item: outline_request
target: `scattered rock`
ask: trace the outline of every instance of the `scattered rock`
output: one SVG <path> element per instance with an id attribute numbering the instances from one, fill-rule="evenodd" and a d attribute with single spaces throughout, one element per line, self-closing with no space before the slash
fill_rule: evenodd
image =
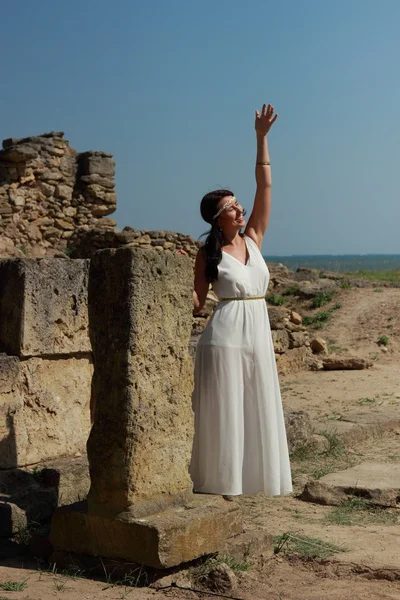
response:
<path id="1" fill-rule="evenodd" d="M 290 349 L 304 346 L 308 340 L 308 334 L 309 333 L 300 331 L 301 332 L 290 332 L 289 335 L 289 347 Z"/>
<path id="2" fill-rule="evenodd" d="M 293 311 L 291 311 L 290 314 L 290 321 L 296 325 L 301 325 L 302 323 L 302 318 L 297 312 Z"/>
<path id="3" fill-rule="evenodd" d="M 287 311 L 284 308 L 280 307 L 268 306 L 268 313 L 271 329 L 274 330 L 285 329 L 285 319 Z"/>
<path id="4" fill-rule="evenodd" d="M 277 360 L 277 366 L 279 374 L 284 374 L 293 373 L 301 370 L 307 367 L 310 355 L 312 356 L 310 351 L 307 345 L 301 347 L 289 349 L 284 353 L 276 356 Z"/>
<path id="5" fill-rule="evenodd" d="M 226 594 L 234 591 L 237 585 L 237 580 L 236 576 L 230 567 L 224 563 L 219 563 L 212 568 L 208 573 L 207 577 L 201 583 L 207 588 L 213 591 Z"/>
<path id="6" fill-rule="evenodd" d="M 298 293 L 301 297 L 308 298 L 312 298 L 323 292 L 333 292 L 338 289 L 337 285 L 334 281 L 327 279 L 318 279 L 318 281 L 312 282 L 304 281 L 306 282 L 299 283 L 298 289 L 299 287 Z"/>
<path id="7" fill-rule="evenodd" d="M 289 450 L 292 453 L 305 446 L 311 445 L 313 441 L 313 429 L 310 416 L 306 411 L 285 411 L 284 415 L 287 438 Z"/>
<path id="8" fill-rule="evenodd" d="M 322 360 L 317 358 L 317 357 L 313 355 L 307 358 L 307 365 L 310 370 L 314 371 L 318 371 L 323 370 L 323 364 Z"/>
<path id="9" fill-rule="evenodd" d="M 360 370 L 369 368 L 373 365 L 372 361 L 366 359 L 353 357 L 348 357 L 344 358 L 332 356 L 323 359 L 322 363 L 325 370 Z"/>
<path id="10" fill-rule="evenodd" d="M 285 351 L 289 349 L 289 336 L 288 332 L 284 329 L 277 330 L 272 330 L 272 336 L 274 347 L 275 353 L 281 354 L 285 352 Z"/>
<path id="11" fill-rule="evenodd" d="M 323 338 L 318 337 L 311 340 L 310 341 L 310 345 L 311 349 L 314 354 L 327 354 L 328 350 L 327 343 Z"/>

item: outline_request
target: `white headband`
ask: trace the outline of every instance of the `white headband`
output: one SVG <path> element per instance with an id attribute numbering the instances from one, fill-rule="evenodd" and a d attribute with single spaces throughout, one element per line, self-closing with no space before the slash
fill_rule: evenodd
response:
<path id="1" fill-rule="evenodd" d="M 235 202 L 236 202 L 236 199 L 233 195 L 228 201 L 223 204 L 223 205 L 213 217 L 212 219 L 214 220 L 229 206 Z"/>

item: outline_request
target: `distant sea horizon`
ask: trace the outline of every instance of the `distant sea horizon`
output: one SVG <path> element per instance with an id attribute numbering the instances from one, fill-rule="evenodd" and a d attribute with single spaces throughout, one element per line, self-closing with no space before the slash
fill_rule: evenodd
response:
<path id="1" fill-rule="evenodd" d="M 347 255 L 288 255 L 284 256 L 270 255 L 264 255 L 265 262 L 281 263 L 291 270 L 295 270 L 299 267 L 313 268 L 321 270 L 326 270 L 338 272 L 351 272 L 363 270 L 372 271 L 400 270 L 400 254 L 349 254 Z"/>

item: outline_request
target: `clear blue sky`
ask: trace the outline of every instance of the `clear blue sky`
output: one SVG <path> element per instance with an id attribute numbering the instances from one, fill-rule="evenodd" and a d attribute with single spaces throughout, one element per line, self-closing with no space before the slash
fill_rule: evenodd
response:
<path id="1" fill-rule="evenodd" d="M 400 0 L 300 0 L 142 0 L 69 0 L 65 2 L 21 0 L 2 4 L 0 47 L 2 59 L 0 139 L 38 134 L 52 130 L 65 130 L 65 136 L 78 151 L 103 150 L 113 153 L 117 163 L 118 227 L 177 230 L 197 237 L 208 228 L 199 215 L 199 202 L 204 193 L 221 186 L 231 188 L 246 207 L 251 208 L 255 188 L 253 168 L 255 156 L 254 110 L 270 100 L 280 115 L 269 136 L 273 176 L 273 213 L 263 248 L 264 254 L 379 253 L 400 253 L 400 198 L 398 181 L 400 170 L 400 66 Z"/>

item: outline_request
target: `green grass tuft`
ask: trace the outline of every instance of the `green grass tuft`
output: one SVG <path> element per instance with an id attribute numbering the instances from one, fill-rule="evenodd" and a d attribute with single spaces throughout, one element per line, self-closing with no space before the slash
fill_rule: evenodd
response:
<path id="1" fill-rule="evenodd" d="M 22 591 L 26 588 L 27 584 L 27 579 L 21 582 L 10 581 L 0 582 L 0 589 L 4 591 Z"/>
<path id="2" fill-rule="evenodd" d="M 287 287 L 282 293 L 284 296 L 293 295 L 295 296 L 298 295 L 299 291 L 299 286 L 297 285 L 291 285 Z"/>
<path id="3" fill-rule="evenodd" d="M 333 296 L 333 292 L 323 291 L 325 292 L 320 292 L 312 299 L 311 303 L 311 307 L 314 308 L 318 308 L 323 306 L 327 304 L 331 301 Z"/>
<path id="4" fill-rule="evenodd" d="M 324 325 L 330 318 L 331 316 L 331 312 L 329 311 L 320 311 L 314 316 L 307 316 L 303 317 L 303 325 L 308 326 L 312 325 L 317 329 L 321 329 Z"/>
<path id="5" fill-rule="evenodd" d="M 312 558 L 318 558 L 325 559 L 333 554 L 346 551 L 345 549 L 335 544 L 328 543 L 316 538 L 286 532 L 283 534 L 274 538 L 274 553 L 277 554 L 282 551 L 287 554 L 297 554 L 303 557 Z"/>
<path id="6" fill-rule="evenodd" d="M 273 306 L 279 306 L 283 305 L 286 301 L 287 300 L 283 297 L 273 293 L 269 293 L 266 298 L 268 303 L 272 305 Z"/>
<path id="7" fill-rule="evenodd" d="M 350 526 L 355 525 L 364 525 L 370 523 L 377 523 L 385 525 L 391 525 L 399 523 L 397 514 L 390 509 L 375 506 L 369 502 L 364 498 L 354 496 L 349 498 L 339 506 L 334 507 L 330 513 L 325 517 L 325 521 L 331 524 Z"/>

